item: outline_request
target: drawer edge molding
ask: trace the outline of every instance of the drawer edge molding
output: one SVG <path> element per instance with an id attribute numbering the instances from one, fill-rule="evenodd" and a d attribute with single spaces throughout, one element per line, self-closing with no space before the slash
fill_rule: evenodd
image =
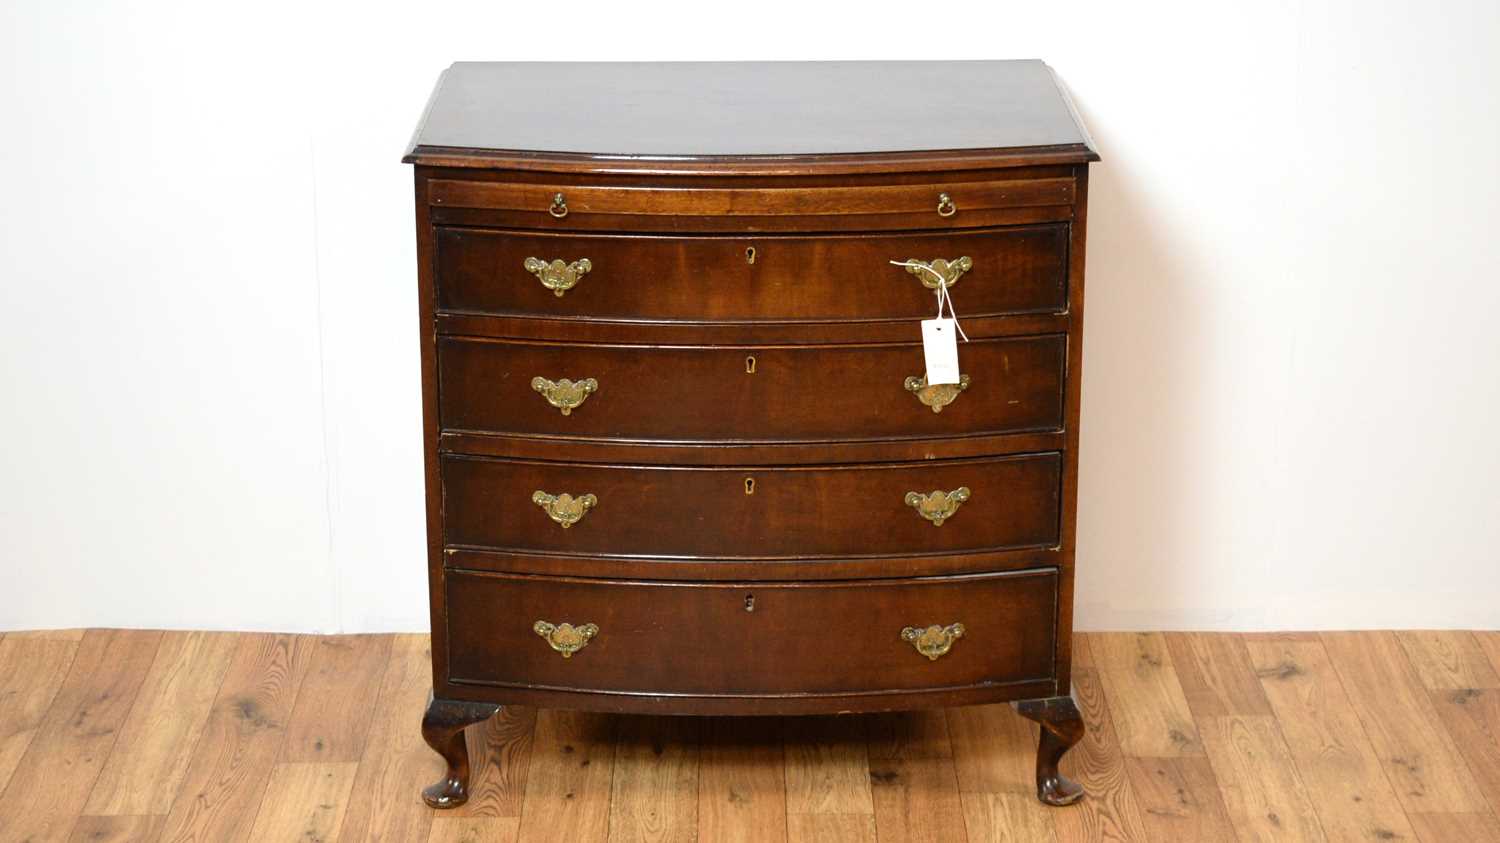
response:
<path id="1" fill-rule="evenodd" d="M 858 441 L 769 442 L 650 441 L 634 439 L 603 439 L 566 436 L 537 436 L 450 430 L 441 432 L 437 449 L 441 455 L 540 460 L 555 459 L 559 448 L 566 448 L 570 461 L 695 466 L 750 466 L 911 462 L 920 460 L 970 458 L 1063 450 L 1066 432 L 1057 429 L 971 436 L 890 438 Z"/>
<path id="2" fill-rule="evenodd" d="M 592 556 L 568 556 L 477 548 L 446 547 L 443 551 L 444 570 L 457 574 L 481 573 L 596 578 L 623 578 L 646 581 L 745 582 L 751 581 L 792 582 L 862 581 L 889 578 L 892 568 L 912 577 L 949 576 L 978 573 L 1029 570 L 1043 567 L 1064 568 L 1072 564 L 1070 556 L 1060 547 L 1051 547 L 959 554 L 869 558 L 742 560 L 631 558 Z"/>
<path id="3" fill-rule="evenodd" d="M 947 193 L 951 205 L 970 210 L 1073 205 L 1077 194 L 1075 179 L 1067 177 L 964 182 L 937 181 L 930 184 L 885 184 L 848 187 L 830 186 L 768 187 L 655 187 L 575 185 L 565 187 L 568 215 L 691 216 L 732 217 L 789 216 L 835 216 L 865 214 L 906 214 L 931 217 L 934 225 L 939 221 L 939 196 Z M 428 202 L 440 207 L 542 212 L 555 206 L 557 185 L 436 178 L 428 181 Z"/>

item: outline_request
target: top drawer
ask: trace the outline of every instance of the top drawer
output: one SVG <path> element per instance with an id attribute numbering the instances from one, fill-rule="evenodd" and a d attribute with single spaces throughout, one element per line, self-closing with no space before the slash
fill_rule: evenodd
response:
<path id="1" fill-rule="evenodd" d="M 1078 198 L 1078 185 L 1070 169 L 1044 169 L 998 178 L 985 174 L 898 182 L 762 184 L 750 187 L 699 181 L 567 184 L 436 178 L 429 181 L 426 196 L 434 214 L 479 212 L 510 220 L 509 224 L 553 230 L 620 230 L 653 231 L 711 230 L 727 226 L 740 230 L 921 229 L 993 225 L 1009 216 L 1038 214 L 1050 218 L 1071 218 L 1071 207 Z"/>
<path id="2" fill-rule="evenodd" d="M 435 233 L 439 308 L 446 311 L 534 317 L 683 322 L 812 322 L 922 319 L 933 317 L 938 272 L 943 272 L 962 318 L 1065 311 L 1067 304 L 1068 225 L 1058 223 L 961 232 L 804 236 L 662 236 L 540 233 L 440 226 Z M 932 269 L 890 265 L 892 261 L 921 261 Z"/>

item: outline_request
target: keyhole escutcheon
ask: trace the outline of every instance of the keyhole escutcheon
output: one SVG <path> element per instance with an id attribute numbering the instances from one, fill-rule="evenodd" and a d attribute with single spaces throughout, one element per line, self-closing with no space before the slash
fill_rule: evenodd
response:
<path id="1" fill-rule="evenodd" d="M 755 374 L 757 362 L 755 355 L 750 355 L 745 358 L 745 371 L 749 374 Z"/>
<path id="2" fill-rule="evenodd" d="M 745 253 L 745 257 L 747 264 L 753 265 L 756 261 L 757 251 L 755 247 L 751 246 L 746 248 Z"/>
<path id="3" fill-rule="evenodd" d="M 754 595 L 747 595 L 744 599 L 744 607 L 746 612 L 753 612 L 755 609 L 755 599 Z"/>
<path id="4" fill-rule="evenodd" d="M 748 477 L 744 479 L 744 490 L 746 495 L 753 495 L 755 488 L 755 479 Z"/>

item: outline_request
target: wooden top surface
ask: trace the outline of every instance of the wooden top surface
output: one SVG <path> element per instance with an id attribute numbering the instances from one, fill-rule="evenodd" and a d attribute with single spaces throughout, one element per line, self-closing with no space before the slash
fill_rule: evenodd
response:
<path id="1" fill-rule="evenodd" d="M 856 164 L 861 160 L 925 162 L 1053 163 L 1098 160 L 1088 136 L 1051 69 L 1041 61 L 604 63 L 458 62 L 441 76 L 404 161 L 453 166 L 519 166 L 535 169 L 591 170 L 628 169 L 777 171 L 781 167 Z"/>

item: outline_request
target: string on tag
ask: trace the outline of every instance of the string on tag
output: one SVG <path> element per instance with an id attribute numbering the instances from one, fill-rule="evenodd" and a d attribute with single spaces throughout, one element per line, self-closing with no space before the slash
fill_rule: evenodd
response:
<path id="1" fill-rule="evenodd" d="M 958 321 L 951 294 L 948 290 L 947 279 L 928 265 L 917 261 L 900 261 L 890 260 L 889 264 L 906 267 L 916 267 L 929 273 L 937 279 L 937 319 L 943 318 L 944 305 L 946 301 L 948 311 L 953 321 L 955 329 L 965 342 L 970 341 Z"/>

